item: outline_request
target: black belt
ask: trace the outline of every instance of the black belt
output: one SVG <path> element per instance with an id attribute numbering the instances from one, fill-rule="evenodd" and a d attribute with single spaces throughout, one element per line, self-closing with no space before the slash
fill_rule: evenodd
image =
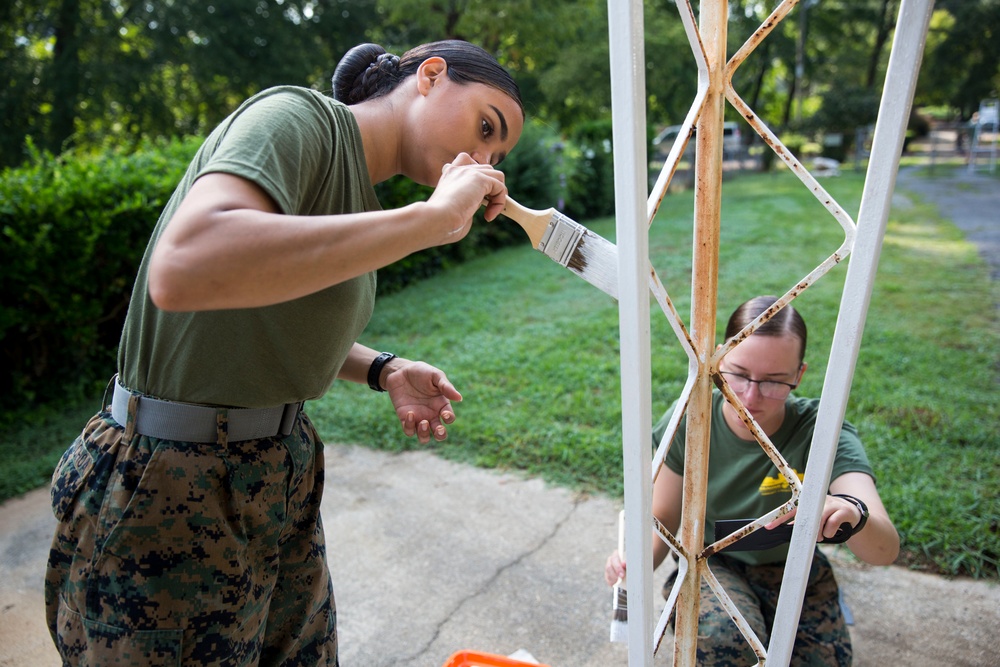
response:
<path id="1" fill-rule="evenodd" d="M 221 409 L 226 411 L 228 440 L 237 441 L 284 436 L 290 433 L 303 403 L 295 403 L 266 408 L 221 408 L 162 400 L 139 394 L 135 418 L 135 431 L 139 434 L 161 439 L 202 443 L 216 442 L 218 438 L 218 415 Z M 114 420 L 124 426 L 127 422 L 129 400 L 133 394 L 115 379 L 111 413 Z"/>

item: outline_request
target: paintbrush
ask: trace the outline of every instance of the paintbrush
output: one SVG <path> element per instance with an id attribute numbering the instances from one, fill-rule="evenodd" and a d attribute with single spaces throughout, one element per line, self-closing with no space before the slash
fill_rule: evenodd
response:
<path id="1" fill-rule="evenodd" d="M 610 642 L 627 642 L 627 603 L 626 576 L 622 575 L 613 588 L 613 616 L 610 627 Z M 624 546 L 625 518 L 624 509 L 619 514 L 618 554 L 624 563 L 625 557 Z"/>
<path id="2" fill-rule="evenodd" d="M 618 279 L 617 246 L 552 208 L 541 210 L 530 209 L 519 204 L 508 195 L 502 213 L 519 224 L 526 232 L 534 247 L 612 297 L 617 299 Z"/>

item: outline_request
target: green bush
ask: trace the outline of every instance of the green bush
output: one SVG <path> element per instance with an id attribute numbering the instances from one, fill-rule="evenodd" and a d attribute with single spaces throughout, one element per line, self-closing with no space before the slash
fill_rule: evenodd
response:
<path id="1" fill-rule="evenodd" d="M 611 119 L 588 123 L 578 126 L 571 137 L 571 149 L 567 151 L 572 170 L 568 177 L 565 213 L 576 220 L 590 219 L 614 214 L 614 169 L 612 147 L 612 126 Z"/>
<path id="2" fill-rule="evenodd" d="M 811 134 L 841 134 L 843 138 L 837 152 L 842 160 L 853 152 L 856 129 L 874 124 L 877 118 L 879 107 L 879 96 L 877 92 L 854 85 L 845 85 L 832 88 L 822 94 L 822 106 L 799 130 Z"/>
<path id="3" fill-rule="evenodd" d="M 555 131 L 550 127 L 536 121 L 529 121 L 525 126 L 520 140 L 515 150 L 506 158 L 500 168 L 505 172 L 507 186 L 512 197 L 522 204 L 534 208 L 546 208 L 556 206 L 560 197 L 560 170 L 564 170 L 564 145 Z"/>
<path id="4" fill-rule="evenodd" d="M 801 160 L 804 155 L 805 148 L 810 142 L 810 138 L 802 134 L 790 133 L 786 133 L 780 138 L 785 147 L 794 155 Z"/>
<path id="5" fill-rule="evenodd" d="M 20 168 L 3 170 L 0 181 L 0 327 L 5 372 L 0 376 L 0 405 L 4 408 L 46 401 L 86 387 L 83 378 L 107 377 L 114 371 L 114 354 L 137 267 L 154 223 L 199 143 L 190 140 L 145 145 L 130 155 L 114 150 L 99 154 L 69 153 L 57 156 L 29 147 L 30 159 Z"/>

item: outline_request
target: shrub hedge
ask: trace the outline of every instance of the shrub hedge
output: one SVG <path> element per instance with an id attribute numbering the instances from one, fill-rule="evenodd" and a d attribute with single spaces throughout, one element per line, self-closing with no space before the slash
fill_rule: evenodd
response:
<path id="1" fill-rule="evenodd" d="M 5 370 L 0 377 L 0 404 L 3 408 L 45 402 L 85 387 L 85 379 L 107 374 L 114 366 L 114 353 L 131 290 L 133 277 L 153 225 L 198 144 L 190 140 L 145 145 L 129 154 L 114 150 L 94 154 L 72 153 L 57 156 L 29 147 L 31 157 L 21 168 L 5 170 L 0 177 L 0 336 Z"/>
<path id="2" fill-rule="evenodd" d="M 0 333 L 4 369 L 0 375 L 0 415 L 26 405 L 37 405 L 90 391 L 114 372 L 116 349 L 135 274 L 154 224 L 202 140 L 198 138 L 146 143 L 131 153 L 113 149 L 90 153 L 70 152 L 57 156 L 28 147 L 30 158 L 22 166 L 0 172 Z M 379 271 L 379 293 L 389 293 L 467 259 L 527 239 L 517 225 L 503 218 L 484 224 L 481 218 L 461 243 L 419 252 Z M 554 131 L 529 122 L 519 144 L 503 165 L 509 189 L 523 205 L 542 208 L 554 205 L 559 198 Z M 399 177 L 376 187 L 384 208 L 398 207 L 428 196 L 430 190 Z"/>
<path id="3" fill-rule="evenodd" d="M 612 123 L 610 119 L 604 119 L 582 124 L 575 129 L 570 141 L 567 158 L 571 169 L 567 179 L 567 196 L 565 213 L 576 220 L 597 218 L 614 214 L 614 171 L 612 147 Z"/>

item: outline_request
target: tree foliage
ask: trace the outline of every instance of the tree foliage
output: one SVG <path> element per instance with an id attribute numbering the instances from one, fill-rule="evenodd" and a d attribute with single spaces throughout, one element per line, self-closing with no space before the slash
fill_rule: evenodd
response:
<path id="1" fill-rule="evenodd" d="M 365 27 L 375 22 L 375 1 L 315 0 L 144 0 L 12 0 L 0 12 L 0 74 L 6 86 L 0 88 L 0 109 L 3 113 L 2 152 L 4 165 L 16 164 L 23 155 L 25 137 L 32 137 L 40 147 L 57 152 L 73 145 L 137 145 L 140 138 L 205 133 L 246 97 L 277 82 L 319 87 L 328 86 L 336 60 L 363 35 Z"/>
<path id="2" fill-rule="evenodd" d="M 609 118 L 611 100 L 607 0 L 142 0 L 10 0 L 0 6 L 0 166 L 19 163 L 28 137 L 39 147 L 57 152 L 72 146 L 136 146 L 142 138 L 203 134 L 247 96 L 277 82 L 326 89 L 336 61 L 350 46 L 372 40 L 397 53 L 428 40 L 460 37 L 483 45 L 516 75 L 529 113 L 570 137 L 575 126 Z M 869 104 L 843 104 L 844 91 L 860 91 L 867 99 L 881 88 L 900 0 L 803 0 L 737 70 L 733 81 L 741 95 L 772 127 L 798 129 L 827 104 L 826 118 L 833 117 L 833 102 L 841 109 L 868 109 Z M 967 118 L 984 98 L 995 96 L 1000 85 L 1000 0 L 938 0 L 928 40 L 916 103 L 952 106 Z M 681 122 L 697 89 L 695 63 L 673 0 L 644 0 L 647 118 L 654 127 Z M 734 53 L 767 19 L 779 0 L 730 0 L 729 53 Z M 838 118 L 841 126 L 865 122 L 860 116 Z"/>
<path id="3" fill-rule="evenodd" d="M 962 118 L 967 119 L 977 110 L 981 101 L 987 98 L 996 98 L 1000 89 L 1000 0 L 938 0 L 928 36 L 927 48 L 917 92 L 918 102 L 952 106 L 958 109 Z"/>
<path id="4" fill-rule="evenodd" d="M 327 91 L 336 62 L 351 46 L 373 40 L 396 54 L 431 39 L 460 38 L 481 44 L 511 70 L 519 83 L 531 123 L 506 167 L 512 189 L 536 209 L 555 204 L 580 220 L 614 211 L 608 0 L 56 0 L 6 0 L 0 6 L 0 167 L 26 166 L 1 174 L 0 234 L 10 255 L 1 290 L 11 298 L 0 307 L 0 332 L 8 362 L 32 366 L 23 376 L 34 379 L 54 368 L 77 370 L 82 353 L 116 339 L 121 326 L 114 320 L 126 303 L 129 253 L 140 252 L 159 208 L 159 192 L 172 187 L 170 173 L 149 154 L 150 145 L 180 145 L 188 150 L 247 96 L 274 84 L 296 84 Z M 793 132 L 805 143 L 814 134 L 836 132 L 850 142 L 854 128 L 871 123 L 876 113 L 900 0 L 802 0 L 734 73 L 733 82 L 741 97 L 790 144 Z M 965 119 L 1000 89 L 1000 0 L 937 0 L 915 102 L 953 108 Z M 647 131 L 683 121 L 698 85 L 695 64 L 674 0 L 644 0 Z M 780 0 L 729 0 L 728 53 L 733 54 L 766 22 Z M 401 273 L 416 276 L 456 258 L 443 252 L 399 266 Z M 6 383 L 0 379 L 0 394 L 26 396 L 36 390 L 32 380 Z M 388 205 L 405 203 L 393 198 L 427 193 L 387 184 L 379 194 Z M 500 226 L 481 226 L 496 235 L 481 246 L 489 249 L 505 242 Z M 155 172 L 138 182 L 133 178 L 140 169 Z M 192 136 L 179 144 L 158 140 Z M 56 361 L 49 349 L 70 355 Z"/>

